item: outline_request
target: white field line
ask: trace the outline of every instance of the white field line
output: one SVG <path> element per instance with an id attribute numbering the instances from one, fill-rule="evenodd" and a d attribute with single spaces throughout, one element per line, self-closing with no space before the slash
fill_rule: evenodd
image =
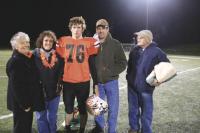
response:
<path id="1" fill-rule="evenodd" d="M 1 116 L 0 119 L 0 120 L 7 119 L 14 116 L 13 115 L 12 113 L 10 114 Z"/>
<path id="2" fill-rule="evenodd" d="M 200 69 L 200 67 L 195 67 L 197 68 L 190 69 L 184 70 L 186 71 L 177 72 L 177 74 L 181 74 L 186 73 L 192 71 L 194 71 Z"/>
<path id="3" fill-rule="evenodd" d="M 8 118 L 13 117 L 13 116 L 12 112 L 11 114 L 0 116 L 0 120 L 7 119 Z M 61 102 L 60 101 L 59 105 L 63 105 L 65 103 Z"/>
<path id="4" fill-rule="evenodd" d="M 178 74 L 182 74 L 190 71 L 194 71 L 200 69 L 200 67 L 196 67 L 198 68 L 188 69 L 184 71 L 178 72 Z M 11 114 L 0 116 L 0 120 L 7 119 L 13 116 L 12 112 Z M 121 90 L 127 88 L 127 85 L 125 85 L 119 88 Z M 65 103 L 61 102 L 60 101 L 59 105 L 63 105 Z"/>
<path id="5" fill-rule="evenodd" d="M 7 78 L 7 76 L 0 76 L 0 78 Z"/>
<path id="6" fill-rule="evenodd" d="M 187 59 L 200 59 L 200 57 L 192 57 L 180 56 L 170 56 L 170 55 L 167 57 L 174 58 Z"/>
<path id="7" fill-rule="evenodd" d="M 0 120 L 7 119 L 14 116 L 13 115 L 11 112 L 11 114 L 0 116 Z M 127 87 L 126 85 L 119 88 L 121 90 Z M 61 102 L 60 101 L 59 105 L 63 105 L 65 103 Z M 63 122 L 62 125 L 64 124 Z"/>

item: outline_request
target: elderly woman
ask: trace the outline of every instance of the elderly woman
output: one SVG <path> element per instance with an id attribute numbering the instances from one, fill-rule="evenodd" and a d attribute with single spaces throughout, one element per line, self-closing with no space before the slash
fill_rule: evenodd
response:
<path id="1" fill-rule="evenodd" d="M 38 132 L 41 133 L 55 133 L 57 128 L 56 124 L 57 120 L 57 115 L 58 107 L 60 99 L 60 94 L 61 88 L 60 83 L 62 78 L 63 72 L 64 62 L 62 58 L 57 54 L 55 50 L 57 39 L 55 34 L 51 31 L 43 31 L 39 36 L 37 39 L 36 44 L 37 48 L 34 51 L 34 55 L 36 56 L 35 61 L 36 65 L 39 70 L 39 77 L 41 80 L 43 89 L 45 96 L 45 109 L 44 111 L 36 112 L 36 116 L 38 128 Z"/>
<path id="2" fill-rule="evenodd" d="M 10 42 L 12 46 L 13 50 L 13 53 L 11 57 L 8 61 L 7 63 L 6 70 L 8 78 L 8 84 L 7 103 L 7 108 L 13 112 L 14 128 L 14 133 L 31 133 L 32 128 L 33 112 L 34 111 L 42 111 L 44 108 L 44 104 L 43 93 L 37 75 L 38 77 L 38 72 L 36 66 L 34 62 L 34 58 L 29 50 L 30 44 L 30 40 L 29 36 L 25 33 L 21 32 L 18 32 L 12 37 Z"/>
<path id="3" fill-rule="evenodd" d="M 153 110 L 153 93 L 155 86 L 159 85 L 159 83 L 154 84 L 154 86 L 150 86 L 146 81 L 146 77 L 151 73 L 154 68 L 155 65 L 161 62 L 169 62 L 169 60 L 164 52 L 159 48 L 158 48 L 156 43 L 152 41 L 153 39 L 153 35 L 151 31 L 147 30 L 143 30 L 141 31 L 136 33 L 137 37 L 137 44 L 131 51 L 129 55 L 127 74 L 126 79 L 127 77 L 128 87 L 128 94 L 129 116 L 129 122 L 130 128 L 129 133 L 136 133 L 140 131 L 141 128 L 141 133 L 152 133 L 151 122 L 152 124 Z"/>

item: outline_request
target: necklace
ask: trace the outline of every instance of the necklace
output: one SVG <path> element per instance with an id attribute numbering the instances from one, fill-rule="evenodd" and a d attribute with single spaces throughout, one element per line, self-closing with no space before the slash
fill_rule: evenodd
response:
<path id="1" fill-rule="evenodd" d="M 51 59 L 50 64 L 48 61 L 46 57 L 45 56 L 45 52 L 40 51 L 40 56 L 42 63 L 45 67 L 52 68 L 53 68 L 56 62 L 57 62 L 56 53 L 54 50 L 51 54 L 53 55 L 51 55 Z"/>

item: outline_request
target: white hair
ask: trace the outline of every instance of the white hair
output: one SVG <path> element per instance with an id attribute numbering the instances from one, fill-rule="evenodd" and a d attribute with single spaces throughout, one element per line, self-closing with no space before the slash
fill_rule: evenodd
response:
<path id="1" fill-rule="evenodd" d="M 18 44 L 17 41 L 21 39 L 23 39 L 29 42 L 30 40 L 29 36 L 27 36 L 29 35 L 23 32 L 17 32 L 17 33 L 13 35 L 10 41 L 11 45 L 13 49 L 16 49 L 16 45 Z"/>
<path id="2" fill-rule="evenodd" d="M 136 35 L 144 37 L 147 41 L 149 43 L 151 43 L 153 39 L 153 35 L 151 31 L 149 30 L 142 30 L 140 31 L 135 33 Z"/>

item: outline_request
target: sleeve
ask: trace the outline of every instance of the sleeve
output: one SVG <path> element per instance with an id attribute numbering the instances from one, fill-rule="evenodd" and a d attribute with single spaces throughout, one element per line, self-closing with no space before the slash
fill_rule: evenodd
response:
<path id="1" fill-rule="evenodd" d="M 97 72 L 95 64 L 95 59 L 96 55 L 93 55 L 89 56 L 89 64 L 90 72 L 92 77 L 93 83 L 93 93 L 94 91 L 95 85 L 97 85 L 98 84 L 97 79 Z"/>
<path id="2" fill-rule="evenodd" d="M 119 74 L 126 69 L 127 64 L 127 60 L 123 49 L 121 44 L 119 43 L 117 47 L 117 51 L 116 49 L 114 59 L 115 64 L 113 72 L 118 75 Z"/>
<path id="3" fill-rule="evenodd" d="M 59 71 L 60 69 L 59 74 L 59 80 L 62 80 L 64 72 L 64 58 L 63 58 L 58 55 L 60 65 L 59 63 Z"/>
<path id="4" fill-rule="evenodd" d="M 8 73 L 10 73 L 9 68 L 9 64 L 10 66 L 11 59 L 9 59 L 6 65 L 6 73 L 9 78 L 10 74 Z"/>
<path id="5" fill-rule="evenodd" d="M 132 54 L 133 51 L 132 50 L 129 54 L 128 65 L 126 75 L 126 80 L 129 73 L 130 75 L 132 64 L 132 57 L 133 59 Z"/>
<path id="6" fill-rule="evenodd" d="M 99 45 L 100 47 L 99 41 L 93 38 L 89 38 L 89 43 L 90 41 L 89 46 L 87 49 L 89 55 L 93 55 L 98 53 Z"/>
<path id="7" fill-rule="evenodd" d="M 27 85 L 26 73 L 25 73 L 23 68 L 23 64 L 20 64 L 22 63 L 16 61 L 13 65 L 15 65 L 12 68 L 10 77 L 13 85 L 13 92 L 14 98 L 20 106 L 24 109 L 25 109 L 31 106 L 30 103 L 29 89 Z"/>
<path id="8" fill-rule="evenodd" d="M 56 51 L 63 59 L 65 56 L 65 41 L 63 37 L 60 37 L 62 38 L 58 39 L 58 43 L 56 45 Z"/>
<path id="9" fill-rule="evenodd" d="M 61 90 L 62 92 L 63 86 L 63 81 L 64 67 L 64 59 L 62 58 L 58 55 L 59 63 L 59 70 L 57 83 L 57 87 L 56 91 L 57 95 L 60 95 Z"/>
<path id="10" fill-rule="evenodd" d="M 170 62 L 170 61 L 167 57 L 166 53 L 160 49 L 160 53 L 158 54 L 158 58 L 159 62 Z"/>

